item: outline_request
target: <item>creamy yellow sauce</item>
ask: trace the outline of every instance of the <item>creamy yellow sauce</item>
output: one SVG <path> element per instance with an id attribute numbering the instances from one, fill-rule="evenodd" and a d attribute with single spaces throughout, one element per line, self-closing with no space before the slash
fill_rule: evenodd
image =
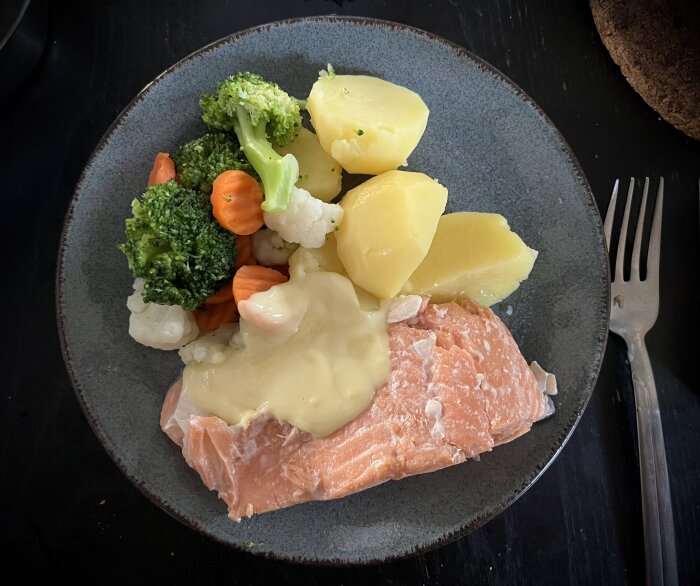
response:
<path id="1" fill-rule="evenodd" d="M 254 309 L 267 305 L 273 308 L 267 313 L 283 318 L 287 313 L 301 317 L 292 321 L 296 329 L 265 330 L 244 319 L 240 320 L 243 348 L 226 347 L 224 361 L 217 364 L 190 363 L 184 370 L 184 389 L 193 403 L 203 411 L 219 416 L 230 424 L 246 423 L 260 414 L 267 414 L 318 437 L 329 435 L 353 419 L 370 405 L 375 391 L 387 381 L 391 369 L 386 308 L 370 308 L 358 299 L 358 294 L 348 277 L 332 272 L 308 272 L 295 267 L 292 262 L 291 281 L 251 297 Z"/>

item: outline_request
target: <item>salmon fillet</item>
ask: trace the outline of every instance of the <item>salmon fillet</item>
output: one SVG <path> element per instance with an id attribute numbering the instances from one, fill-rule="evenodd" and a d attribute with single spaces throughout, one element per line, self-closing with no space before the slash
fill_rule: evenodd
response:
<path id="1" fill-rule="evenodd" d="M 188 464 L 199 473 L 206 486 L 217 493 L 228 505 L 229 517 L 234 520 L 312 500 L 328 500 L 342 497 L 387 481 L 436 470 L 465 461 L 527 432 L 533 423 L 554 412 L 551 400 L 543 393 L 507 328 L 491 310 L 470 302 L 426 305 L 415 318 L 389 326 L 392 370 L 387 384 L 377 391 L 373 402 L 366 411 L 330 436 L 315 439 L 286 423 L 262 415 L 247 426 L 229 425 L 218 417 L 201 414 L 181 391 L 181 380 L 168 391 L 161 414 L 161 427 L 181 449 Z"/>

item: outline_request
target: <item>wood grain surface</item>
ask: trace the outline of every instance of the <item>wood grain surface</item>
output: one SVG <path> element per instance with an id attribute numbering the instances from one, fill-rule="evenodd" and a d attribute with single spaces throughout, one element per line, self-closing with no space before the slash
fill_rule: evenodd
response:
<path id="1" fill-rule="evenodd" d="M 666 433 L 682 584 L 699 583 L 700 574 L 700 388 L 698 372 L 699 282 L 698 176 L 700 172 L 700 146 L 666 123 L 631 89 L 601 43 L 586 0 L 321 1 L 201 0 L 197 2 L 52 0 L 50 6 L 48 46 L 39 65 L 15 97 L 0 110 L 0 167 L 2 174 L 0 233 L 4 275 L 1 288 L 4 330 L 0 345 L 1 365 L 0 454 L 3 465 L 1 523 L 6 567 L 19 567 L 25 580 L 57 583 L 94 580 L 107 583 L 368 585 L 565 584 L 640 584 L 643 580 L 643 544 L 631 385 L 623 344 L 612 337 L 597 389 L 575 433 L 557 460 L 518 502 L 483 528 L 452 544 L 425 555 L 369 567 L 305 567 L 264 559 L 213 543 L 165 515 L 124 478 L 99 445 L 80 410 L 64 370 L 55 325 L 54 292 L 55 261 L 63 216 L 82 166 L 111 121 L 146 83 L 168 66 L 199 47 L 232 32 L 267 21 L 302 15 L 337 13 L 390 19 L 429 30 L 461 45 L 495 65 L 533 97 L 563 133 L 584 168 L 600 206 L 605 206 L 615 177 L 666 177 L 659 322 L 648 337 Z"/>

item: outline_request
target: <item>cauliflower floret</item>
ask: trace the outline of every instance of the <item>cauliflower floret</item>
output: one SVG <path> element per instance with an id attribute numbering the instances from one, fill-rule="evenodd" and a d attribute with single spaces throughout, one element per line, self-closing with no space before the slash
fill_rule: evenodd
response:
<path id="1" fill-rule="evenodd" d="M 170 306 L 144 302 L 142 297 L 144 286 L 144 280 L 138 277 L 133 284 L 134 293 L 127 298 L 127 306 L 131 313 L 129 321 L 129 335 L 135 340 L 143 345 L 162 350 L 172 350 L 180 348 L 197 337 L 199 331 L 193 314 L 178 306 Z"/>
<path id="2" fill-rule="evenodd" d="M 185 364 L 195 362 L 209 364 L 219 364 L 224 361 L 225 357 L 224 350 L 228 347 L 233 336 L 237 334 L 239 330 L 238 324 L 224 324 L 215 331 L 207 333 L 179 349 L 179 356 Z"/>
<path id="3" fill-rule="evenodd" d="M 266 291 L 255 293 L 249 298 L 238 303 L 238 308 L 241 318 L 263 330 L 277 332 L 293 332 L 297 331 L 303 319 L 308 307 L 308 300 L 298 289 L 281 286 L 275 286 Z"/>
<path id="4" fill-rule="evenodd" d="M 267 229 L 260 229 L 252 235 L 252 241 L 253 255 L 259 264 L 265 266 L 270 266 L 283 265 L 287 263 L 291 254 L 299 247 L 295 244 L 292 244 L 284 241 L 277 232 Z"/>
<path id="5" fill-rule="evenodd" d="M 141 278 L 136 278 L 132 286 L 134 293 L 127 298 L 127 307 L 131 313 L 141 313 L 145 311 L 148 304 L 143 301 L 142 295 L 144 288 L 145 280 Z"/>
<path id="6" fill-rule="evenodd" d="M 286 209 L 281 212 L 264 212 L 264 221 L 269 228 L 278 232 L 281 237 L 288 242 L 298 243 L 305 248 L 320 248 L 325 242 L 326 234 L 335 231 L 341 222 L 343 215 L 343 210 L 338 204 L 329 204 L 313 197 L 308 191 L 295 187 Z"/>

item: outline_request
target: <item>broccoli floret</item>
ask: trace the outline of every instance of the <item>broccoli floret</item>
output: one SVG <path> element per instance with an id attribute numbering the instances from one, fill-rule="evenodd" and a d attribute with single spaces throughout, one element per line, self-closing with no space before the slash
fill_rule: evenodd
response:
<path id="1" fill-rule="evenodd" d="M 257 174 L 244 155 L 236 138 L 224 133 L 218 132 L 207 134 L 184 145 L 177 150 L 172 157 L 176 165 L 179 181 L 182 186 L 208 194 L 211 193 L 213 182 L 219 174 L 227 170 L 241 170 L 252 175 L 257 178 Z"/>
<path id="2" fill-rule="evenodd" d="M 232 276 L 237 252 L 235 235 L 221 228 L 213 217 L 209 198 L 204 194 L 184 187 L 171 180 L 166 183 L 152 186 L 147 189 L 140 200 L 136 198 L 132 203 L 133 217 L 126 220 L 126 243 L 118 246 L 126 256 L 133 276 L 145 279 L 143 301 L 165 305 L 178 305 L 187 310 L 195 309 L 208 297 L 214 293 L 222 281 Z"/>
<path id="3" fill-rule="evenodd" d="M 261 178 L 265 196 L 262 206 L 265 211 L 271 212 L 284 211 L 299 175 L 298 163 L 292 154 L 281 156 L 273 149 L 270 138 L 279 146 L 284 146 L 293 140 L 301 127 L 300 103 L 280 89 L 277 84 L 266 81 L 259 75 L 243 71 L 220 83 L 216 92 L 202 97 L 200 101 L 204 122 L 212 129 L 235 132 L 246 156 Z"/>

